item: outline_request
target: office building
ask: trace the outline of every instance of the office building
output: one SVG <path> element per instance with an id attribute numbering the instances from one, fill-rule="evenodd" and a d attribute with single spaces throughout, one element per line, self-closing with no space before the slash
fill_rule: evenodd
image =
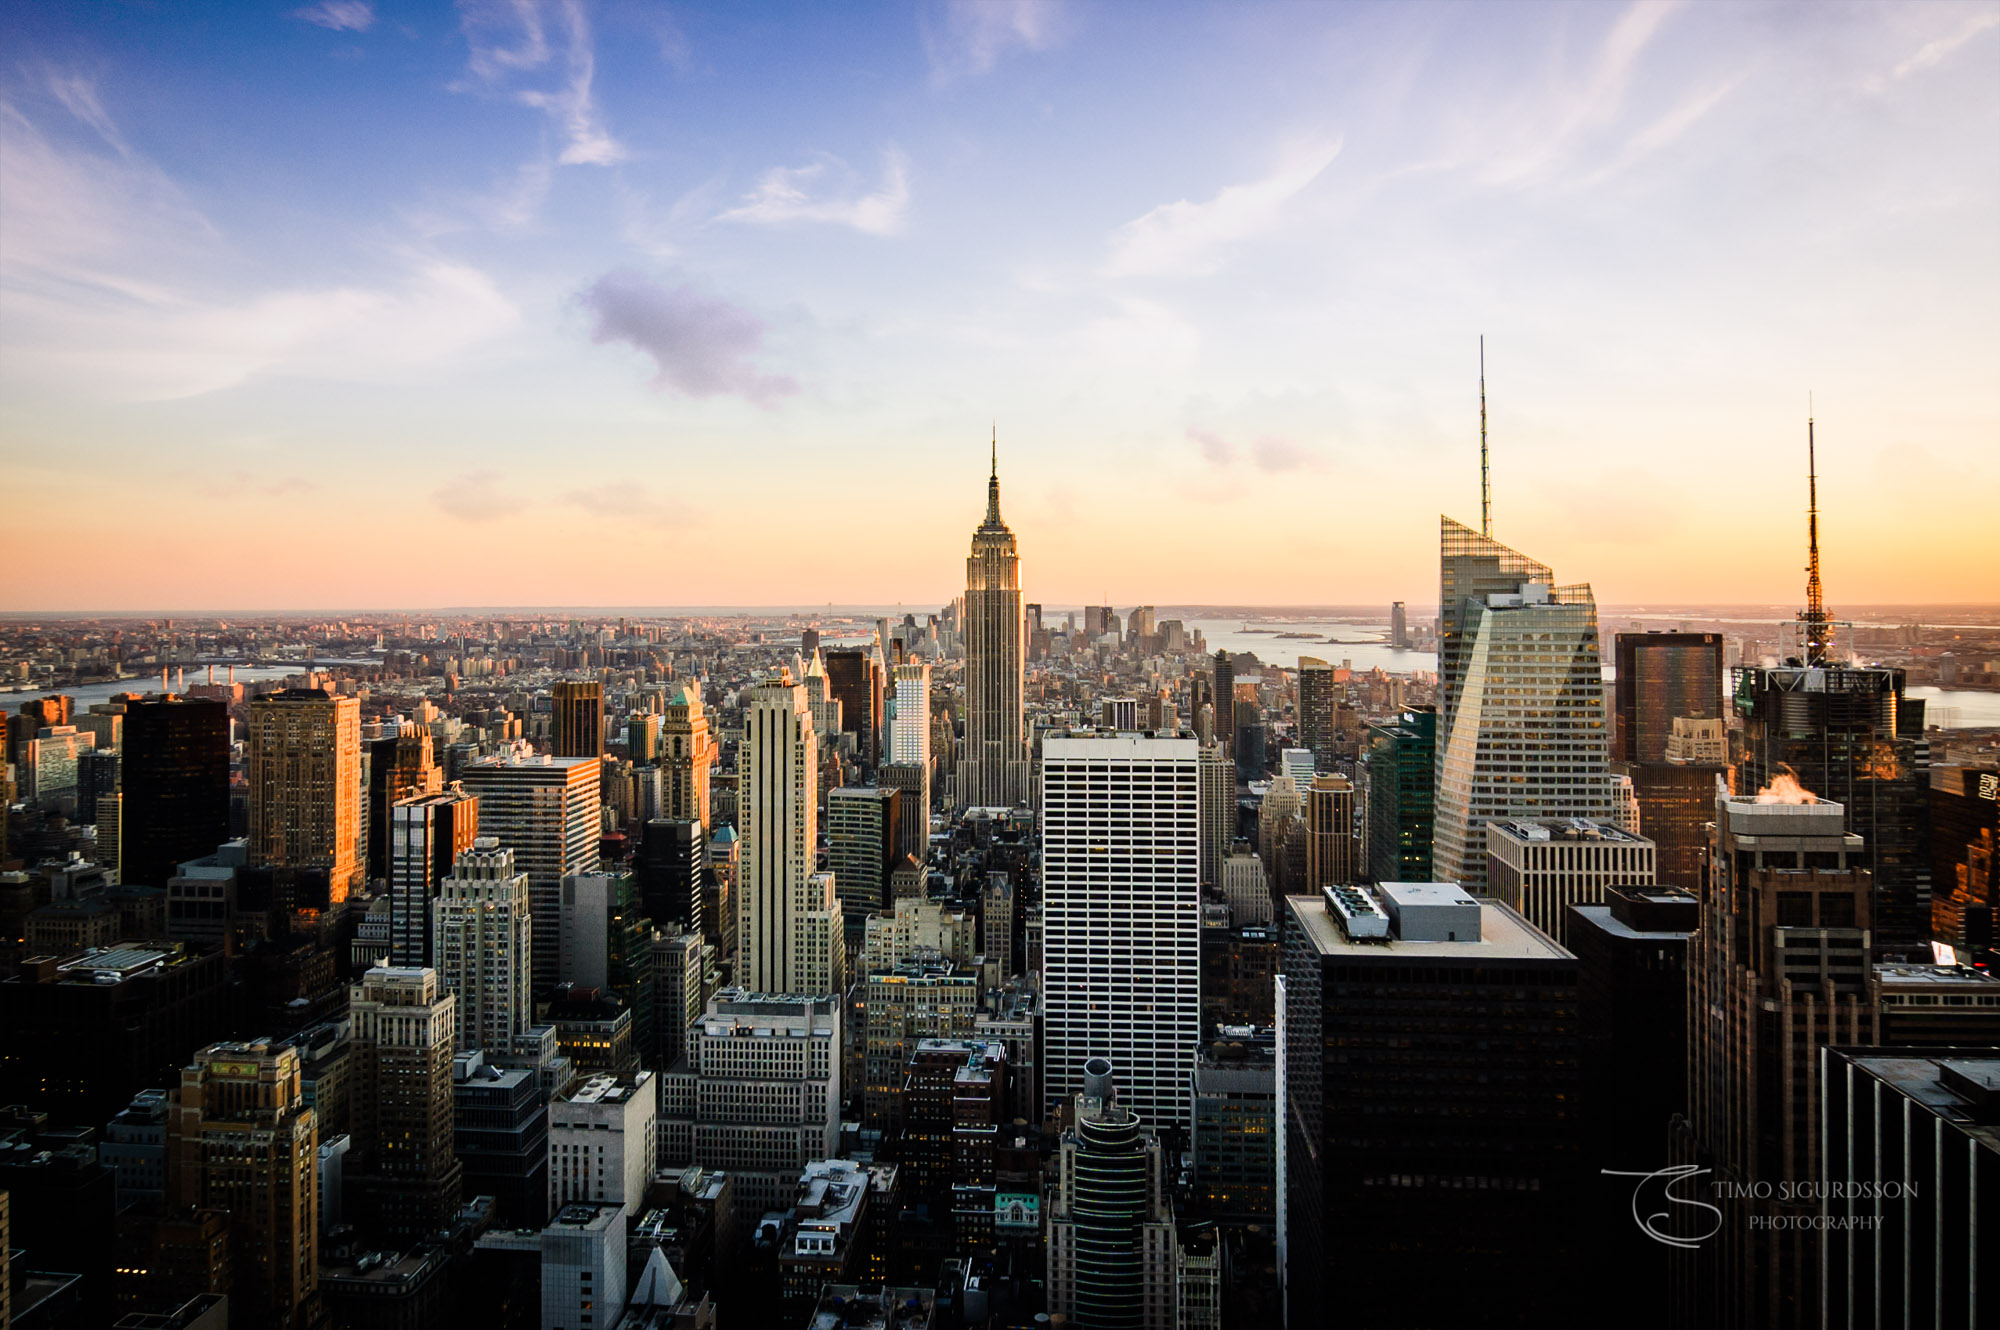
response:
<path id="1" fill-rule="evenodd" d="M 1217 884 L 1224 870 L 1223 865 L 1236 834 L 1237 811 L 1236 770 L 1233 758 L 1221 742 L 1201 742 L 1198 753 L 1199 843 L 1199 876 L 1203 887 Z"/>
<path id="2" fill-rule="evenodd" d="M 932 792 L 930 767 L 891 763 L 883 765 L 878 774 L 880 786 L 899 791 L 895 863 L 900 863 L 906 858 L 922 865 L 928 857 Z"/>
<path id="3" fill-rule="evenodd" d="M 1393 650 L 1406 650 L 1410 648 L 1405 602 L 1398 601 L 1392 603 L 1390 620 L 1390 645 Z"/>
<path id="4" fill-rule="evenodd" d="M 248 711 L 249 848 L 251 865 L 323 870 L 327 875 L 329 904 L 337 904 L 363 885 L 359 700 L 314 689 L 285 689 L 253 700 Z"/>
<path id="5" fill-rule="evenodd" d="M 119 790 L 120 753 L 99 740 L 93 747 L 77 754 L 75 780 L 76 822 L 80 824 L 95 824 L 98 820 L 97 811 L 100 800 L 114 796 Z"/>
<path id="6" fill-rule="evenodd" d="M 1246 842 L 1237 842 L 1231 853 L 1223 862 L 1221 886 L 1230 911 L 1231 926 L 1269 923 L 1272 919 L 1274 907 L 1269 881 L 1262 862 Z"/>
<path id="7" fill-rule="evenodd" d="M 1723 718 L 1724 677 L 1722 636 L 1716 633 L 1654 632 L 1616 634 L 1614 645 L 1616 671 L 1612 757 L 1620 761 L 1654 763 L 1667 760 L 1667 747 L 1676 719 L 1719 720 Z"/>
<path id="8" fill-rule="evenodd" d="M 893 738 L 889 760 L 896 765 L 920 767 L 928 774 L 931 764 L 931 746 L 930 665 L 920 662 L 895 665 L 893 675 L 895 706 Z"/>
<path id="9" fill-rule="evenodd" d="M 1224 1040 L 1205 1049 L 1198 1060 L 1195 1076 L 1194 1191 L 1202 1213 L 1230 1223 L 1271 1225 L 1276 1217 L 1276 1072 L 1273 1046 Z"/>
<path id="10" fill-rule="evenodd" d="M 1107 1056 L 1124 1069 L 1125 1101 L 1150 1124 L 1187 1130 L 1192 1126 L 1192 1075 L 1199 1038 L 1199 743 L 1195 739 L 1050 735 L 1044 740 L 1042 765 L 1045 1040 L 1045 1096 L 1058 1103 L 1079 1092 L 1087 1059 Z"/>
<path id="11" fill-rule="evenodd" d="M 1431 881 L 1437 715 L 1433 707 L 1408 707 L 1391 723 L 1371 726 L 1364 770 L 1367 795 L 1366 876 L 1375 881 Z"/>
<path id="12" fill-rule="evenodd" d="M 1108 1330 L 1170 1330 L 1178 1324 L 1176 1282 L 1179 1251 L 1161 1143 L 1148 1123 L 1117 1098 L 1111 1062 L 1093 1056 L 1079 1071 L 1072 1126 L 1063 1133 L 1059 1149 L 1057 1182 L 1048 1198 L 1048 1308 L 1079 1325 Z"/>
<path id="13" fill-rule="evenodd" d="M 700 933 L 675 933 L 655 934 L 650 943 L 653 954 L 654 990 L 653 1047 L 641 1049 L 641 1064 L 656 1069 L 672 1068 L 685 1051 L 687 1030 L 703 1011 L 708 991 L 711 952 Z"/>
<path id="14" fill-rule="evenodd" d="M 1317 774 L 1317 765 L 1311 750 L 1302 748 L 1286 748 L 1279 751 L 1277 770 L 1291 777 L 1295 785 L 1302 793 L 1310 789 Z"/>
<path id="15" fill-rule="evenodd" d="M 1311 752 L 1316 771 L 1333 771 L 1338 754 L 1336 746 L 1336 719 L 1341 699 L 1333 668 L 1327 661 L 1302 655 L 1298 662 L 1297 689 L 1298 738 L 1301 746 Z"/>
<path id="16" fill-rule="evenodd" d="M 803 687 L 793 683 L 787 671 L 774 681 L 744 691 L 744 735 L 739 749 L 738 818 L 740 861 L 736 887 L 738 984 L 769 992 L 810 994 L 839 992 L 844 971 L 844 934 L 834 878 L 816 871 L 818 746 Z"/>
<path id="17" fill-rule="evenodd" d="M 201 1048 L 182 1072 L 169 1116 L 167 1143 L 167 1190 L 169 1207 L 223 1210 L 229 1214 L 231 1322 L 290 1330 L 310 1325 L 315 1314 L 320 1230 L 317 1187 L 318 1129 L 315 1112 L 302 1101 L 298 1051 L 259 1040 L 251 1043 L 215 1043 Z"/>
<path id="18" fill-rule="evenodd" d="M 1486 888 L 1485 824 L 1493 819 L 1583 817 L 1603 822 L 1613 815 L 1608 764 L 1608 732 L 1595 606 L 1588 584 L 1556 587 L 1549 569 L 1447 518 L 1441 518 L 1441 603 L 1440 700 L 1433 871 L 1442 880 L 1459 882 L 1478 893 Z"/>
<path id="19" fill-rule="evenodd" d="M 1210 702 L 1214 709 L 1213 726 L 1213 737 L 1224 745 L 1224 749 L 1234 759 L 1237 751 L 1235 670 L 1227 651 L 1219 649 L 1214 655 L 1211 670 Z"/>
<path id="20" fill-rule="evenodd" d="M 863 766 L 871 770 L 880 764 L 880 721 L 883 714 L 883 679 L 879 660 L 872 650 L 838 649 L 822 653 L 829 700 L 839 703 L 842 730 L 852 738 L 858 759 Z"/>
<path id="21" fill-rule="evenodd" d="M 699 681 L 680 684 L 665 709 L 661 725 L 662 765 L 666 774 L 666 801 L 662 816 L 673 820 L 698 822 L 703 828 L 712 828 L 711 777 L 720 750 L 702 701 Z"/>
<path id="22" fill-rule="evenodd" d="M 2000 767 L 1935 764 L 1930 768 L 1928 794 L 1932 863 L 1932 938 L 1953 948 L 1960 963 L 1994 965 L 1996 908 L 2000 906 Z"/>
<path id="23" fill-rule="evenodd" d="M 892 1128 L 899 1124 L 906 1073 L 912 1052 L 921 1040 L 958 1039 L 971 1035 L 982 988 L 977 971 L 931 952 L 869 967 L 864 988 L 863 1122 L 870 1127 Z"/>
<path id="24" fill-rule="evenodd" d="M 485 1050 L 495 1055 L 512 1050 L 518 1038 L 533 1025 L 533 936 L 528 877 L 516 869 L 514 852 L 490 837 L 482 837 L 457 860 L 449 875 L 441 881 L 433 907 L 433 961 L 443 988 L 456 997 L 455 1047 L 459 1051 Z"/>
<path id="25" fill-rule="evenodd" d="M 626 1302 L 629 1269 L 628 1212 L 621 1204 L 606 1202 L 577 1202 L 562 1207 L 539 1236 L 541 1303 L 541 1325 L 547 1330 L 575 1330 L 614 1325 Z"/>
<path id="26" fill-rule="evenodd" d="M 453 1062 L 454 1149 L 461 1168 L 464 1195 L 494 1197 L 496 1224 L 514 1228 L 541 1228 L 548 1215 L 549 1113 L 533 1067 L 502 1067 L 489 1062 L 480 1050 L 458 1053 Z"/>
<path id="27" fill-rule="evenodd" d="M 1353 785 L 1346 777 L 1337 775 L 1316 776 L 1304 793 L 1307 857 L 1306 891 L 1316 891 L 1323 886 L 1354 884 L 1360 871 L 1361 851 Z"/>
<path id="28" fill-rule="evenodd" d="M 1267 760 L 1269 731 L 1261 705 L 1252 698 L 1238 696 L 1234 706 L 1235 744 L 1234 755 L 1238 770 L 1244 773 L 1247 780 L 1264 772 Z"/>
<path id="29" fill-rule="evenodd" d="M 363 1231 L 409 1243 L 447 1227 L 461 1200 L 462 1178 L 454 1147 L 453 1052 L 457 1030 L 456 995 L 442 988 L 436 968 L 375 966 L 351 987 L 349 1008 L 356 1089 L 351 1133 L 356 1157 L 347 1164 L 347 1204 Z"/>
<path id="30" fill-rule="evenodd" d="M 900 842 L 901 792 L 893 787 L 851 786 L 829 790 L 826 805 L 827 869 L 833 874 L 850 946 L 860 943 L 867 916 L 891 906 L 889 875 L 898 858 Z"/>
<path id="31" fill-rule="evenodd" d="M 694 819 L 660 818 L 645 822 L 633 867 L 644 914 L 660 928 L 700 933 L 705 923 L 704 902 L 708 837 L 701 822 Z"/>
<path id="32" fill-rule="evenodd" d="M 1001 516 L 996 447 L 985 518 L 972 536 L 964 601 L 965 667 L 963 693 L 965 732 L 963 756 L 956 773 L 957 807 L 1013 807 L 1029 798 L 1030 752 L 1024 712 L 1025 635 L 1018 543 Z"/>
<path id="33" fill-rule="evenodd" d="M 1894 1325 L 1971 1330 L 1991 1319 L 1991 1272 L 2000 1268 L 2000 1232 L 1988 1218 L 2000 1176 L 2000 1055 L 1991 1045 L 1958 1049 L 1922 1048 L 1828 1049 L 1817 1067 L 1819 1097 L 1826 1111 L 1823 1139 L 1839 1146 L 1826 1152 L 1823 1327 Z"/>
<path id="34" fill-rule="evenodd" d="M 478 801 L 455 782 L 450 790 L 415 796 L 389 805 L 389 825 L 387 881 L 390 912 L 390 962 L 396 966 L 433 965 L 432 914 L 441 883 L 461 856 L 473 847 L 478 836 Z"/>
<path id="35" fill-rule="evenodd" d="M 1284 971 L 1279 990 L 1278 1093 L 1281 1097 L 1279 1254 L 1290 1316 L 1295 1323 L 1336 1305 L 1355 1324 L 1420 1327 L 1463 1319 L 1466 1288 L 1478 1288 L 1478 1321 L 1484 1325 L 1567 1324 L 1579 1317 L 1574 1175 L 1577 1169 L 1577 960 L 1504 905 L 1472 897 L 1454 883 L 1389 883 L 1288 897 Z"/>
<path id="36" fill-rule="evenodd" d="M 444 771 L 433 762 L 429 730 L 404 721 L 398 734 L 364 740 L 361 745 L 362 775 L 366 795 L 362 806 L 363 838 L 365 846 L 364 875 L 371 886 L 389 880 L 393 806 L 406 800 L 442 792 Z"/>
<path id="37" fill-rule="evenodd" d="M 558 980 L 561 878 L 571 874 L 595 872 L 600 862 L 600 790 L 602 762 L 594 758 L 497 757 L 467 765 L 460 775 L 466 792 L 479 800 L 479 832 L 514 853 L 515 870 L 527 874 L 534 925 L 534 980 L 537 993 L 547 993 Z"/>
<path id="38" fill-rule="evenodd" d="M 810 1160 L 832 1158 L 838 1154 L 840 1119 L 841 1000 L 837 997 L 760 994 L 732 987 L 718 991 L 689 1031 L 685 1065 L 661 1073 L 660 1166 L 669 1170 L 693 1164 L 729 1172 L 735 1194 L 737 1239 L 767 1210 L 785 1208 L 800 1172 Z"/>
<path id="39" fill-rule="evenodd" d="M 1708 840 L 1707 824 L 1712 820 L 1717 783 L 1727 784 L 1729 771 L 1725 761 L 1687 761 L 1672 758 L 1660 763 L 1613 763 L 1613 773 L 1628 775 L 1642 833 L 1655 844 L 1657 880 L 1691 890 L 1699 886 Z M 1690 724 L 1721 728 L 1721 722 L 1699 721 Z"/>
<path id="40" fill-rule="evenodd" d="M 594 1075 L 552 1101 L 549 1107 L 549 1200 L 552 1213 L 577 1200 L 621 1204 L 632 1214 L 644 1204 L 645 1191 L 659 1160 L 659 1103 L 657 1074 L 642 1070 L 630 1078 Z"/>
<path id="41" fill-rule="evenodd" d="M 1609 824 L 1576 818 L 1551 820 L 1501 819 L 1487 824 L 1488 893 L 1527 918 L 1529 922 L 1564 946 L 1569 946 L 1570 906 L 1600 904 L 1609 886 L 1651 886 L 1656 880 L 1655 847 L 1647 838 L 1629 834 Z"/>
<path id="42" fill-rule="evenodd" d="M 1597 1156 L 1632 1169 L 1656 1158 L 1666 1122 L 1686 1108 L 1687 956 L 1690 937 L 1699 925 L 1700 902 L 1696 894 L 1672 886 L 1604 886 L 1601 902 L 1571 905 L 1568 945 L 1578 959 L 1582 1097 L 1587 1131 Z"/>
<path id="43" fill-rule="evenodd" d="M 603 687 L 599 681 L 560 680 L 554 684 L 552 692 L 551 754 L 556 757 L 602 759 L 604 751 Z"/>
<path id="44" fill-rule="evenodd" d="M 24 799 L 51 810 L 61 805 L 72 810 L 77 797 L 78 765 L 83 754 L 95 750 L 95 734 L 80 731 L 72 724 L 43 728 L 27 741 L 22 761 L 17 764 L 17 776 Z"/>

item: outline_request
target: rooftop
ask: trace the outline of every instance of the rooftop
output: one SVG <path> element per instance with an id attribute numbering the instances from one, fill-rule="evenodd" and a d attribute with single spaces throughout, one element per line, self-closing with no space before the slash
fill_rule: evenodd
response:
<path id="1" fill-rule="evenodd" d="M 1435 942 L 1411 942 L 1392 937 L 1381 941 L 1352 942 L 1329 915 L 1327 905 L 1322 897 L 1290 896 L 1285 902 L 1296 918 L 1307 942 L 1322 956 L 1499 960 L 1504 959 L 1571 961 L 1575 958 L 1505 905 L 1493 900 L 1479 899 L 1482 939 L 1475 941 Z"/>
<path id="2" fill-rule="evenodd" d="M 1582 818 L 1557 819 L 1513 819 L 1493 820 L 1486 824 L 1489 834 L 1497 831 L 1505 838 L 1521 843 L 1597 843 L 1636 845 L 1652 843 L 1646 838 L 1630 834 L 1610 824 Z"/>

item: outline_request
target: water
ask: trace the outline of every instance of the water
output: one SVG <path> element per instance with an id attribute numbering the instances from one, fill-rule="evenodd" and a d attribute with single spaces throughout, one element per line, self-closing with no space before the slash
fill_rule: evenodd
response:
<path id="1" fill-rule="evenodd" d="M 126 693 L 152 694 L 161 691 L 160 676 L 154 673 L 120 681 L 54 689 L 0 693 L 0 706 L 11 712 L 18 712 L 20 704 L 38 699 L 60 695 L 73 698 L 75 712 L 87 712 L 91 704 L 107 702 L 115 696 Z M 240 684 L 281 680 L 289 676 L 303 674 L 307 667 L 303 662 L 275 665 L 236 665 L 234 678 Z M 186 685 L 190 688 L 208 681 L 207 667 L 186 669 Z M 226 668 L 218 666 L 215 671 L 215 682 L 224 683 L 230 678 Z M 323 667 L 346 662 L 316 661 L 316 665 Z"/>
<path id="2" fill-rule="evenodd" d="M 1209 651 L 1254 652 L 1261 662 L 1292 669 L 1301 655 L 1311 655 L 1338 667 L 1344 659 L 1357 671 L 1379 668 L 1389 673 L 1436 672 L 1437 660 L 1435 653 L 1392 649 L 1380 629 L 1337 619 L 1247 620 L 1248 626 L 1274 631 L 1246 633 L 1239 631 L 1247 623 L 1244 619 L 1184 621 L 1190 633 L 1199 629 L 1205 637 Z M 1281 637 L 1281 633 L 1305 633 L 1310 637 Z M 1328 637 L 1342 639 L 1337 644 L 1324 641 Z"/>
<path id="3" fill-rule="evenodd" d="M 1930 686 L 1913 686 L 1906 689 L 1907 696 L 1924 700 L 1926 704 L 1926 725 L 1949 729 L 2000 727 L 2000 692 L 1937 688 Z"/>

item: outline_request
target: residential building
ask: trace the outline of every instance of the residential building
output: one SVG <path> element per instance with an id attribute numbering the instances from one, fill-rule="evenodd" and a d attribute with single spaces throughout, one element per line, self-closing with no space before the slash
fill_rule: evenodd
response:
<path id="1" fill-rule="evenodd" d="M 1160 1138 L 1115 1095 L 1112 1063 L 1094 1056 L 1081 1068 L 1080 1089 L 1074 1097 L 1073 1122 L 1060 1139 L 1057 1181 L 1047 1200 L 1048 1308 L 1079 1325 L 1114 1330 L 1170 1330 L 1177 1325 L 1176 1275 L 1179 1254 Z"/>

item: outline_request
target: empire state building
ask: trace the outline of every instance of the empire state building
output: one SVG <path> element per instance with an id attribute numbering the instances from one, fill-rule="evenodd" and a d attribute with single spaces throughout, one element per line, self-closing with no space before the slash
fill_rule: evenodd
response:
<path id="1" fill-rule="evenodd" d="M 1011 807 L 1027 798 L 1030 766 L 1023 711 L 1025 632 L 1017 540 L 1000 515 L 996 441 L 985 518 L 972 536 L 964 604 L 966 743 L 956 788 L 958 807 Z"/>

